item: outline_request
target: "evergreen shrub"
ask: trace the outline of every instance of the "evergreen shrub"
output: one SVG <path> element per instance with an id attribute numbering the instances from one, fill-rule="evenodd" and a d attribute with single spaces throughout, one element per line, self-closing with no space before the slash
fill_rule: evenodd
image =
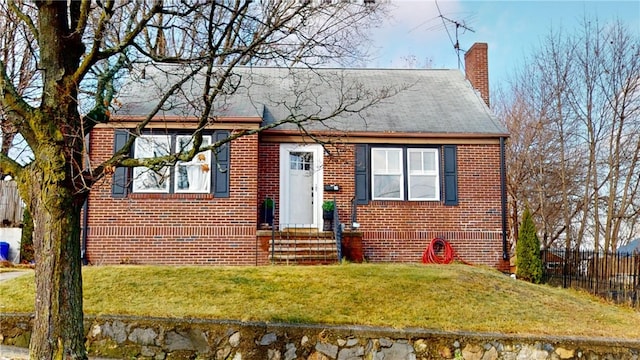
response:
<path id="1" fill-rule="evenodd" d="M 22 223 L 23 225 L 20 246 L 20 259 L 22 263 L 32 263 L 34 260 L 34 251 L 32 235 L 34 226 L 32 218 L 29 211 L 25 208 L 23 215 L 23 219 Z"/>
<path id="2" fill-rule="evenodd" d="M 518 240 L 516 246 L 516 264 L 517 268 L 516 272 L 516 276 L 521 279 L 529 281 L 536 284 L 542 282 L 543 267 L 540 250 L 540 243 L 531 214 L 528 208 L 524 211 L 522 223 L 519 231 Z"/>

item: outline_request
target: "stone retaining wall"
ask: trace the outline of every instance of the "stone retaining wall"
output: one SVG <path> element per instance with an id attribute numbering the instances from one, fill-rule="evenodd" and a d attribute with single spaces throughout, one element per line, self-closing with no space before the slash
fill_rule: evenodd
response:
<path id="1" fill-rule="evenodd" d="M 421 329 L 398 329 L 355 326 L 338 326 L 279 324 L 252 322 L 103 316 L 99 317 L 86 317 L 85 324 L 88 349 L 93 356 L 133 359 L 225 359 L 244 360 L 253 359 L 286 360 L 300 359 L 311 360 L 328 360 L 383 359 L 387 360 L 422 359 L 465 359 L 469 360 L 522 359 L 640 359 L 640 340 L 588 339 L 569 337 L 514 336 L 498 334 L 432 331 Z M 24 314 L 0 314 L 0 344 L 28 347 L 32 317 Z"/>

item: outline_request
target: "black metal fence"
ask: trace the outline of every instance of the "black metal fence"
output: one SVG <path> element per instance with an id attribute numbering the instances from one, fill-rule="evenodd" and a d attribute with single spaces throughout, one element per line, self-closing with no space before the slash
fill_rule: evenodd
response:
<path id="1" fill-rule="evenodd" d="M 543 280 L 547 283 L 568 288 L 578 288 L 583 289 L 591 293 L 611 300 L 617 303 L 626 304 L 640 309 L 640 253 L 605 253 L 590 251 L 552 249 L 542 251 L 542 256 L 544 269 Z"/>

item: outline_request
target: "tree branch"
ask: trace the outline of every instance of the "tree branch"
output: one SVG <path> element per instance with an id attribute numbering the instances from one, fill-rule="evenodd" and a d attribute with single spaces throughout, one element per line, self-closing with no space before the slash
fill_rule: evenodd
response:
<path id="1" fill-rule="evenodd" d="M 79 8 L 79 12 L 75 18 L 76 23 L 74 27 L 76 32 L 81 36 L 84 34 L 87 24 L 91 7 L 91 0 L 82 0 Z"/>
<path id="2" fill-rule="evenodd" d="M 21 95 L 17 91 L 7 73 L 4 61 L 0 60 L 0 103 L 4 108 L 14 112 L 23 118 L 28 118 L 34 112 L 34 108 L 24 101 Z"/>
<path id="3" fill-rule="evenodd" d="M 37 28 L 33 22 L 32 19 L 19 9 L 15 2 L 15 0 L 8 0 L 9 8 L 15 13 L 18 18 L 24 22 L 32 33 L 35 39 L 39 39 L 39 32 Z"/>
<path id="4" fill-rule="evenodd" d="M 10 175 L 14 178 L 19 177 L 21 172 L 23 168 L 18 162 L 12 159 L 6 155 L 0 152 L 0 174 Z"/>
<path id="5" fill-rule="evenodd" d="M 121 53 L 124 49 L 133 44 L 136 38 L 145 28 L 150 20 L 158 13 L 162 10 L 162 0 L 156 0 L 148 13 L 144 15 L 134 28 L 125 35 L 124 39 L 113 47 L 103 50 L 99 50 L 104 36 L 103 32 L 106 26 L 111 17 L 110 13 L 112 9 L 105 6 L 96 31 L 96 38 L 93 42 L 92 49 L 84 58 L 74 75 L 74 78 L 78 84 L 84 77 L 91 67 L 100 60 L 108 58 L 116 54 Z M 114 2 L 109 2 L 112 7 Z M 131 14 L 132 19 L 136 14 Z"/>

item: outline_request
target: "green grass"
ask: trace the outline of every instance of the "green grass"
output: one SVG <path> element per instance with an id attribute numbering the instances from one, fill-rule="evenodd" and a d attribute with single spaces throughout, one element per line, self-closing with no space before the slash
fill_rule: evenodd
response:
<path id="1" fill-rule="evenodd" d="M 512 279 L 494 270 L 457 264 L 440 266 L 436 265 L 346 264 L 331 266 L 197 267 L 117 266 L 84 267 L 84 312 L 92 315 L 111 314 L 187 318 L 230 319 L 254 321 L 335 324 L 357 324 L 400 328 L 413 327 L 449 331 L 470 331 L 640 339 L 640 313 L 627 307 L 614 305 L 582 292 L 532 284 Z M 33 312 L 34 293 L 33 276 L 26 276 L 0 283 L 0 312 Z"/>

